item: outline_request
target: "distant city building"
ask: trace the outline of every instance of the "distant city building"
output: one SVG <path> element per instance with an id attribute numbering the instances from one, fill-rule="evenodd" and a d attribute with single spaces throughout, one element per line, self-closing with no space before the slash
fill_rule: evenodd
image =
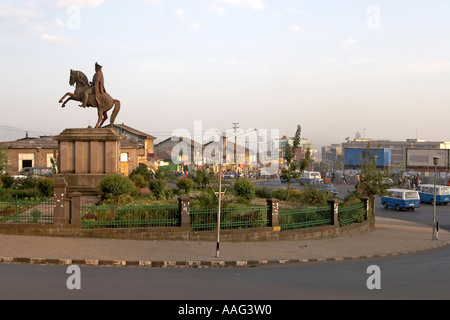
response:
<path id="1" fill-rule="evenodd" d="M 330 146 L 324 146 L 323 145 L 321 155 L 322 153 L 322 163 L 323 161 L 327 165 L 329 170 L 333 171 L 338 170 L 342 170 L 344 161 L 343 154 L 343 149 L 341 144 L 333 144 Z"/>
<path id="2" fill-rule="evenodd" d="M 387 148 L 344 148 L 344 163 L 345 169 L 360 169 L 361 165 L 365 163 L 366 159 L 370 159 L 375 158 L 377 168 L 381 168 L 386 169 L 391 167 L 391 150 Z M 370 154 L 366 154 L 369 150 Z"/>
<path id="3" fill-rule="evenodd" d="M 273 143 L 272 150 L 277 150 L 279 154 L 280 163 L 283 163 L 285 154 L 286 146 L 288 145 L 292 146 L 294 139 L 295 138 L 289 138 L 285 136 L 284 136 L 280 139 L 275 139 L 271 142 Z M 300 160 L 305 158 L 306 152 L 309 148 L 311 152 L 311 156 L 313 157 L 315 156 L 313 147 L 309 140 L 304 138 L 300 139 L 299 149 L 297 151 L 295 155 L 295 160 L 299 161 Z"/>
<path id="4" fill-rule="evenodd" d="M 366 148 L 370 144 L 370 148 L 387 148 L 391 150 L 391 166 L 400 168 L 405 169 L 407 162 L 407 150 L 411 149 L 428 150 L 450 149 L 450 142 L 436 141 L 429 141 L 417 139 L 408 139 L 404 141 L 376 140 L 368 139 L 356 139 L 353 141 L 346 140 L 348 141 L 342 144 L 344 149 L 353 148 Z"/>

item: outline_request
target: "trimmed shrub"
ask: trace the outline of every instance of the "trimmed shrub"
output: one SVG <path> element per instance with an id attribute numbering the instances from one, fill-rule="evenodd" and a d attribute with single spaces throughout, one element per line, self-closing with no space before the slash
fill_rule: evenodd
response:
<path id="1" fill-rule="evenodd" d="M 255 188 L 253 184 L 249 179 L 245 178 L 242 178 L 235 181 L 233 187 L 234 192 L 236 196 L 245 198 L 246 199 L 250 200 L 254 198 L 255 196 Z"/>
<path id="2" fill-rule="evenodd" d="M 11 188 L 13 186 L 15 179 L 12 177 L 8 175 L 3 175 L 2 177 L 1 175 L 1 180 L 3 183 L 3 188 Z"/>
<path id="3" fill-rule="evenodd" d="M 327 200 L 328 200 L 333 197 L 329 194 L 318 189 L 317 187 L 313 186 L 309 186 L 302 192 L 300 198 L 301 202 L 309 206 L 323 206 L 327 205 Z"/>
<path id="4" fill-rule="evenodd" d="M 112 195 L 117 196 L 125 194 L 131 195 L 135 191 L 135 187 L 133 182 L 129 178 L 118 175 L 109 175 L 104 178 L 101 182 L 99 187 L 99 191 L 105 195 L 111 194 Z"/>
<path id="5" fill-rule="evenodd" d="M 181 178 L 177 181 L 176 185 L 178 189 L 188 195 L 194 186 L 194 182 L 189 178 Z"/>
<path id="6" fill-rule="evenodd" d="M 23 189 L 29 189 L 37 187 L 38 179 L 32 176 L 28 176 L 20 182 L 20 187 Z"/>
<path id="7" fill-rule="evenodd" d="M 132 180 L 136 187 L 141 188 L 147 188 L 148 186 L 148 182 L 142 174 L 138 173 L 131 176 L 130 177 L 131 181 Z"/>
<path id="8" fill-rule="evenodd" d="M 164 180 L 160 179 L 151 179 L 149 182 L 149 187 L 150 191 L 152 191 L 156 198 L 159 199 L 164 198 L 166 195 L 167 188 L 166 187 L 166 183 Z"/>
<path id="9" fill-rule="evenodd" d="M 287 198 L 287 189 L 285 188 L 278 188 L 272 192 L 272 197 L 282 201 L 285 201 Z"/>
<path id="10" fill-rule="evenodd" d="M 0 200 L 7 200 L 12 198 L 13 190 L 13 189 L 0 188 Z"/>
<path id="11" fill-rule="evenodd" d="M 270 189 L 266 187 L 261 187 L 263 188 L 255 188 L 255 193 L 256 197 L 261 198 L 269 198 L 273 197 L 273 193 Z"/>
<path id="12" fill-rule="evenodd" d="M 278 199 L 282 201 L 284 201 L 288 200 L 287 197 L 287 193 L 288 189 L 286 188 L 278 188 L 272 192 L 272 197 Z M 290 189 L 289 197 L 289 201 L 299 201 L 301 197 L 302 193 L 300 190 L 293 188 Z"/>
<path id="13" fill-rule="evenodd" d="M 41 192 L 44 197 L 48 197 L 52 196 L 54 192 L 53 185 L 54 182 L 53 179 L 49 178 L 43 178 L 38 180 L 37 185 L 38 190 Z"/>

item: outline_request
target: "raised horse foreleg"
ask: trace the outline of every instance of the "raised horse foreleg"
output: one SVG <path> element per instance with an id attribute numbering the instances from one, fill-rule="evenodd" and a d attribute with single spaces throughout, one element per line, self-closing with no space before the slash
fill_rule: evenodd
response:
<path id="1" fill-rule="evenodd" d="M 59 103 L 62 103 L 64 104 L 62 104 L 62 106 L 60 107 L 64 108 L 67 102 L 72 101 L 70 100 L 75 100 L 75 97 L 73 93 L 67 92 L 59 101 Z M 63 101 L 68 95 L 70 97 L 65 101 L 64 102 L 64 103 L 63 102 Z"/>

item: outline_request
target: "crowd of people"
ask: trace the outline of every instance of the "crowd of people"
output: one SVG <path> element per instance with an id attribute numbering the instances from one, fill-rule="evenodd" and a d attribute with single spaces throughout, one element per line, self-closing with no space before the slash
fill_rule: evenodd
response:
<path id="1" fill-rule="evenodd" d="M 420 186 L 421 181 L 420 177 L 418 175 L 412 176 L 404 176 L 403 178 L 399 176 L 398 179 L 398 186 L 401 188 L 406 189 L 410 189 L 414 190 L 416 189 L 419 184 Z"/>

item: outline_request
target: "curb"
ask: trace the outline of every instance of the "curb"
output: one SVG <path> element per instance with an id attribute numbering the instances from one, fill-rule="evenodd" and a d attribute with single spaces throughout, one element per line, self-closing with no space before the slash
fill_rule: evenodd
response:
<path id="1" fill-rule="evenodd" d="M 47 259 L 43 258 L 5 257 L 0 257 L 0 263 L 8 263 L 40 265 L 46 265 L 69 266 L 69 265 L 115 267 L 136 267 L 159 268 L 242 268 L 281 264 L 333 262 L 373 259 L 393 257 L 421 253 L 445 247 L 450 245 L 450 241 L 438 245 L 410 251 L 398 252 L 356 256 L 345 256 L 325 258 L 297 259 L 259 260 L 244 260 L 228 261 L 222 260 L 200 261 L 176 261 L 172 260 L 160 261 L 137 261 L 115 260 L 76 259 Z"/>

